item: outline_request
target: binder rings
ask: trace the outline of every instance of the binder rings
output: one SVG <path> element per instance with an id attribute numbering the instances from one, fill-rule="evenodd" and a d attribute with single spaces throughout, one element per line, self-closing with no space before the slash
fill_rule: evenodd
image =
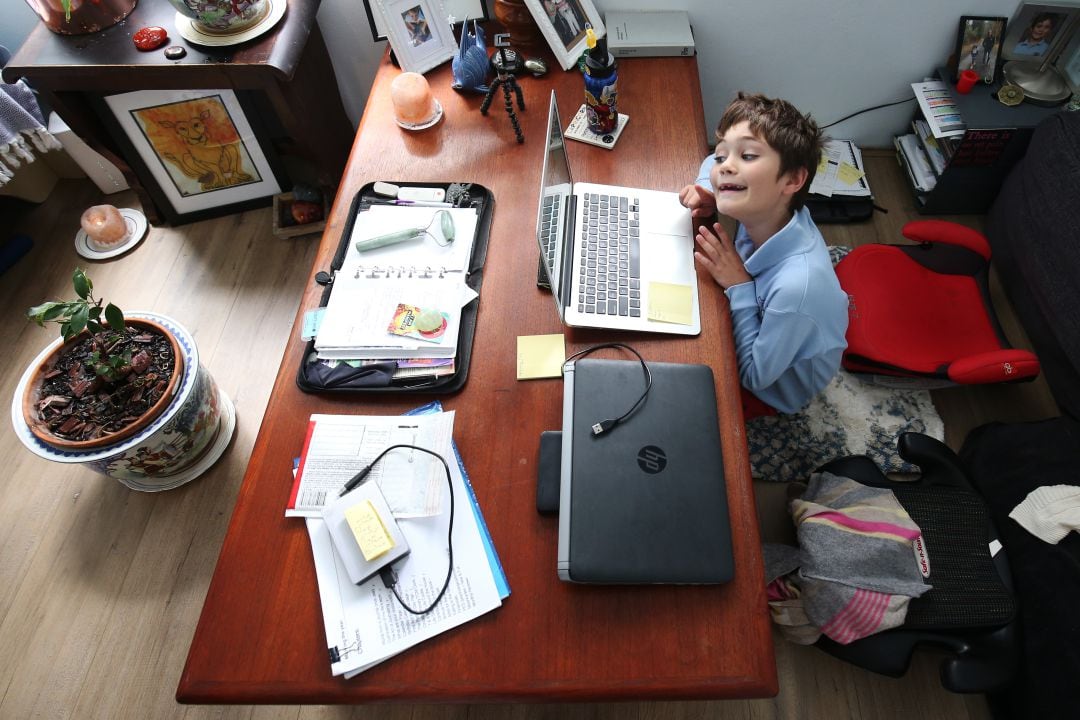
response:
<path id="1" fill-rule="evenodd" d="M 405 392 L 450 393 L 459 390 L 467 379 L 480 297 L 474 297 L 462 306 L 455 339 L 448 336 L 445 340 L 455 348 L 453 373 L 441 376 L 393 377 L 398 364 L 384 352 L 375 353 L 386 358 L 356 367 L 342 362 L 334 366 L 316 358 L 319 353 L 314 339 L 307 343 L 296 383 L 304 392 L 382 392 L 386 393 Z M 494 195 L 482 185 L 463 183 L 418 183 L 393 181 L 399 187 L 438 187 L 446 191 L 453 207 L 474 209 L 477 214 L 470 255 L 467 260 L 464 281 L 456 286 L 479 296 L 482 282 L 494 202 Z M 340 243 L 328 271 L 317 273 L 316 280 L 325 286 L 319 307 L 327 308 L 334 291 L 334 284 L 345 265 L 357 223 L 373 222 L 372 208 L 394 202 L 374 193 L 374 182 L 363 186 L 353 199 Z M 445 269 L 436 262 L 400 264 L 384 267 L 374 263 L 348 267 L 346 271 L 363 277 L 348 280 L 372 281 L 371 288 L 388 287 L 399 282 L 421 287 L 430 279 L 433 288 L 440 286 L 446 275 Z M 326 357 L 345 357 L 347 353 L 324 349 L 321 353 Z M 433 343 L 424 353 L 432 358 Z M 346 278 L 340 278 L 344 289 Z"/>

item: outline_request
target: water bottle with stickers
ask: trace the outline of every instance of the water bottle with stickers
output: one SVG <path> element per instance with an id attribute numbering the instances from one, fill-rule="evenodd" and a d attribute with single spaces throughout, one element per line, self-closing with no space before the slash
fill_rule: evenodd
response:
<path id="1" fill-rule="evenodd" d="M 598 39 L 590 26 L 586 32 L 587 51 L 584 66 L 585 95 L 588 126 L 593 133 L 604 135 L 614 132 L 618 122 L 617 93 L 618 72 L 614 56 L 608 52 L 606 39 Z"/>

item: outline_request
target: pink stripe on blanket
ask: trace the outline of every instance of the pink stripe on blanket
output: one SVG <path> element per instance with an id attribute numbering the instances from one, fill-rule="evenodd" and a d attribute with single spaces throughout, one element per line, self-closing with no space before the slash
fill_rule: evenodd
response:
<path id="1" fill-rule="evenodd" d="M 845 645 L 874 633 L 879 628 L 888 606 L 890 595 L 868 590 L 858 589 L 849 603 L 822 628 L 822 632 L 835 641 Z"/>
<path id="2" fill-rule="evenodd" d="M 908 528 L 890 523 L 860 520 L 836 511 L 818 513 L 809 519 L 830 521 L 841 526 L 863 533 L 882 533 L 895 535 L 906 540 L 913 540 L 919 536 L 921 531 L 917 528 Z"/>

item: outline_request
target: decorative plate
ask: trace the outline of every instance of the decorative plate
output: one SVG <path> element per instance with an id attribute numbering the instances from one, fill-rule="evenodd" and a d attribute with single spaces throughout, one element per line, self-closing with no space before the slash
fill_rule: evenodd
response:
<path id="1" fill-rule="evenodd" d="M 143 213 L 137 210 L 129 208 L 119 208 L 119 212 L 124 219 L 128 232 L 123 242 L 114 247 L 104 250 L 96 248 L 82 229 L 77 232 L 75 239 L 75 247 L 78 254 L 86 259 L 97 260 L 108 259 L 124 253 L 139 244 L 147 233 L 148 225 L 147 219 Z"/>
<path id="2" fill-rule="evenodd" d="M 252 26 L 234 34 L 210 34 L 202 30 L 193 19 L 179 12 L 176 13 L 175 22 L 179 34 L 188 41 L 198 45 L 214 47 L 233 46 L 251 40 L 264 34 L 270 30 L 284 17 L 287 5 L 286 0 L 269 0 L 270 9 L 261 21 Z"/>

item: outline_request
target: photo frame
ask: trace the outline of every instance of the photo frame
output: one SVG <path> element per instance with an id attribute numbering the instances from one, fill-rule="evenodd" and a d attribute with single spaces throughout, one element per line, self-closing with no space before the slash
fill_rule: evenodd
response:
<path id="1" fill-rule="evenodd" d="M 468 19 L 483 22 L 490 19 L 487 4 L 484 0 L 444 0 L 447 16 L 454 19 L 453 26 L 457 28 Z M 386 22 L 381 13 L 372 9 L 371 0 L 363 0 L 364 6 L 374 42 L 388 40 Z"/>
<path id="2" fill-rule="evenodd" d="M 107 96 L 102 99 L 107 111 L 101 114 L 127 160 L 168 222 L 175 225 L 271 204 L 274 195 L 280 193 L 286 178 L 270 146 L 261 140 L 235 92 L 228 89 L 198 90 L 144 90 Z"/>
<path id="3" fill-rule="evenodd" d="M 985 83 L 992 83 L 996 76 L 1001 57 L 1001 52 L 1006 35 L 1007 17 L 962 16 L 960 20 L 955 53 L 955 64 L 953 68 L 954 80 L 958 80 L 961 72 L 967 70 L 974 70 Z"/>
<path id="4" fill-rule="evenodd" d="M 1036 4 L 1023 2 L 1018 7 L 1009 23 L 1009 28 L 1004 40 L 1002 51 L 1002 57 L 1007 60 L 1030 61 L 1042 62 L 1054 47 L 1056 41 L 1067 29 L 1080 11 L 1080 5 Z"/>
<path id="5" fill-rule="evenodd" d="M 585 29 L 586 23 L 591 25 L 598 39 L 605 36 L 605 28 L 602 18 L 591 0 L 525 0 L 525 3 L 562 68 L 568 70 L 576 65 L 583 52 L 587 49 Z"/>
<path id="6" fill-rule="evenodd" d="M 444 21 L 448 16 L 442 0 L 374 0 L 382 16 L 391 46 L 402 69 L 408 71 L 423 73 L 451 59 L 457 50 L 457 43 L 449 23 Z"/>
<path id="7" fill-rule="evenodd" d="M 1059 71 L 1074 94 L 1074 99 L 1080 92 L 1080 25 L 1073 34 L 1069 44 L 1055 62 L 1055 66 Z"/>

